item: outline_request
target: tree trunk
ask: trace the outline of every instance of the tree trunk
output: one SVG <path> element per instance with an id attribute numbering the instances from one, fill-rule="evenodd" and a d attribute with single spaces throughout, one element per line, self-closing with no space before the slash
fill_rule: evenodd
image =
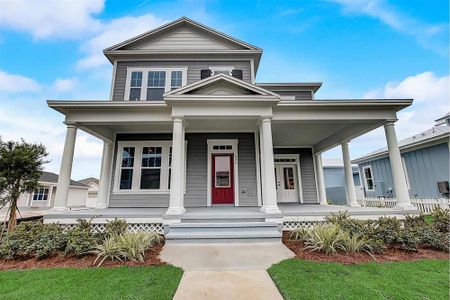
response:
<path id="1" fill-rule="evenodd" d="M 10 209 L 8 224 L 8 228 L 7 229 L 8 233 L 12 232 L 15 229 L 17 221 L 17 215 L 16 217 L 17 211 L 17 198 L 15 197 L 14 196 L 12 200 L 11 198 Z"/>

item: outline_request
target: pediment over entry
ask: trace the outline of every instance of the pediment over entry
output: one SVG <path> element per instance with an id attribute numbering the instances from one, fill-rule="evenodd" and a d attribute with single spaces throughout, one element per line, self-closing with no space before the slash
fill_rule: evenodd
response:
<path id="1" fill-rule="evenodd" d="M 279 99 L 279 95 L 267 90 L 225 74 L 219 74 L 191 84 L 176 90 L 170 92 L 164 95 L 167 98 L 178 96 L 194 96 L 231 97 L 242 96 L 247 97 L 251 96 L 258 97 L 267 97 L 273 99 Z"/>

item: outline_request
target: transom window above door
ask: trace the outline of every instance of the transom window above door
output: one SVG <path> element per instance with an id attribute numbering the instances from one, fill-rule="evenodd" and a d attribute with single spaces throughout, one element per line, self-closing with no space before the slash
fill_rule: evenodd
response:
<path id="1" fill-rule="evenodd" d="M 182 86 L 186 85 L 187 79 L 187 68 L 127 68 L 127 75 L 124 100 L 131 101 L 163 101 L 163 94 L 170 91 L 181 87 Z"/>

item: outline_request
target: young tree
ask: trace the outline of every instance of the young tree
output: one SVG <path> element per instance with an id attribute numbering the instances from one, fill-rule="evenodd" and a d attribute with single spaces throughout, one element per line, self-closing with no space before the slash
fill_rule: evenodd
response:
<path id="1" fill-rule="evenodd" d="M 48 162 L 43 159 L 48 155 L 45 148 L 42 144 L 36 144 L 26 143 L 23 139 L 19 142 L 10 141 L 4 143 L 0 138 L 0 196 L 1 208 L 9 203 L 8 214 L 9 212 L 8 232 L 13 231 L 16 225 L 17 203 L 18 199 L 22 193 L 31 193 L 38 185 L 38 181 L 42 173 L 43 165 Z"/>

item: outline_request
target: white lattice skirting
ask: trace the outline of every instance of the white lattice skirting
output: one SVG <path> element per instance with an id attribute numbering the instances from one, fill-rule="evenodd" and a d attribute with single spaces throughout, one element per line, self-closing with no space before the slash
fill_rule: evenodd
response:
<path id="1" fill-rule="evenodd" d="M 164 232 L 164 227 L 162 223 L 128 223 L 128 231 L 133 232 L 143 231 L 144 232 L 155 232 L 161 234 L 165 233 Z M 105 230 L 105 223 L 97 223 L 95 224 L 91 224 L 91 229 L 95 232 L 104 232 Z M 78 226 L 77 224 L 63 224 L 65 230 L 69 230 L 74 228 Z"/>
<path id="2" fill-rule="evenodd" d="M 283 224 L 283 230 L 285 231 L 289 231 L 294 230 L 298 228 L 308 228 L 318 224 L 323 224 L 327 222 L 328 221 L 284 221 Z"/>

